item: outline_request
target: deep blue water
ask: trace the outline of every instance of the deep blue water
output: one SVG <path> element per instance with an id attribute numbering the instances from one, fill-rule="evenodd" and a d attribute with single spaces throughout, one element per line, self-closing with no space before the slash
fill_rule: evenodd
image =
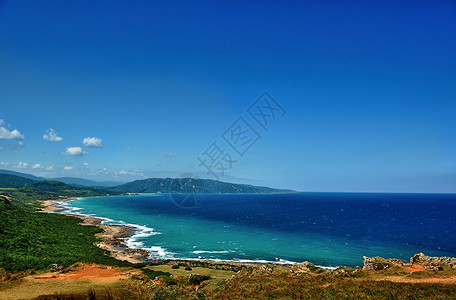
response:
<path id="1" fill-rule="evenodd" d="M 130 246 L 149 249 L 152 258 L 189 258 L 235 260 L 256 260 L 280 262 L 288 261 L 297 262 L 307 260 L 323 266 L 362 265 L 362 255 L 409 259 L 414 253 L 423 252 L 428 255 L 447 256 L 456 256 L 456 195 L 430 194 L 365 194 L 343 193 L 295 193 L 291 194 L 248 195 L 202 195 L 196 207 L 184 208 L 178 206 L 188 195 L 169 195 L 163 194 L 139 196 L 86 198 L 65 203 L 83 214 L 89 214 L 107 218 L 108 223 L 137 225 L 137 235 L 128 241 Z"/>

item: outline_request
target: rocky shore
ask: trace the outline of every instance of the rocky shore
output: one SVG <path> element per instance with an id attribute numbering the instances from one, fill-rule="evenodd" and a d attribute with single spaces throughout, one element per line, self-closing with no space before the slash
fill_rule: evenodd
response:
<path id="1" fill-rule="evenodd" d="M 379 257 L 363 257 L 363 270 L 372 271 L 386 270 L 386 269 L 399 265 L 411 268 L 416 267 L 422 270 L 430 270 L 434 271 L 443 270 L 456 269 L 456 257 L 432 257 L 428 256 L 423 253 L 418 253 L 411 257 L 409 261 L 404 261 L 397 259 L 387 259 Z"/>

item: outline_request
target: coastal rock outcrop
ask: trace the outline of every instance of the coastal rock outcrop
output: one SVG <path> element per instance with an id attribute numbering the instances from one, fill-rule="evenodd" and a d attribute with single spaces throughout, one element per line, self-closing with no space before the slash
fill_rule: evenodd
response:
<path id="1" fill-rule="evenodd" d="M 425 269 L 435 270 L 444 269 L 456 269 L 456 257 L 433 257 L 427 256 L 423 253 L 418 253 L 413 256 L 410 260 L 411 263 L 422 265 Z"/>
<path id="2" fill-rule="evenodd" d="M 304 262 L 296 264 L 297 267 L 301 270 L 305 272 L 315 272 L 317 269 L 317 267 L 311 263 L 307 261 L 304 261 Z"/>
<path id="3" fill-rule="evenodd" d="M 393 265 L 392 264 L 390 260 L 379 257 L 369 257 L 363 256 L 363 261 L 364 265 L 363 266 L 363 270 L 370 271 L 377 271 L 384 270 L 389 268 Z"/>

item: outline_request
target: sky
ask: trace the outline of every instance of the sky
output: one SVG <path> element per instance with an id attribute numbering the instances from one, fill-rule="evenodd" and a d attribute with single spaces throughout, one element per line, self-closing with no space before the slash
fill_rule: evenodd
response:
<path id="1" fill-rule="evenodd" d="M 0 0 L 0 168 L 52 178 L 61 176 L 124 182 L 151 177 L 196 177 L 306 191 L 331 192 L 456 192 L 456 2 L 448 0 L 424 1 L 226 1 L 10 1 Z"/>

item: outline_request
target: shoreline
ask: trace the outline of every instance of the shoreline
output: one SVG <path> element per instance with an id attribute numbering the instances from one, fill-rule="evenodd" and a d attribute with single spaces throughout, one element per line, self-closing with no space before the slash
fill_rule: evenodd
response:
<path id="1" fill-rule="evenodd" d="M 57 213 L 69 216 L 73 216 L 84 220 L 80 225 L 87 226 L 96 226 L 101 228 L 105 231 L 96 235 L 103 239 L 94 245 L 109 252 L 112 257 L 119 260 L 127 261 L 131 263 L 142 263 L 155 260 L 149 258 L 149 252 L 141 248 L 131 248 L 126 243 L 127 239 L 135 235 L 135 227 L 126 225 L 106 225 L 101 223 L 104 221 L 101 217 L 88 216 L 70 212 L 66 212 L 68 209 L 58 204 L 58 202 L 65 202 L 80 199 L 80 197 L 74 197 L 70 198 L 64 198 L 56 200 L 42 200 L 41 202 L 44 207 L 39 211 L 46 213 Z M 271 264 L 285 266 L 291 266 L 300 263 L 296 262 L 284 262 L 246 260 L 239 261 L 233 260 L 186 258 L 163 258 L 162 261 L 196 261 L 214 263 L 223 263 L 237 265 L 246 265 L 250 266 L 255 265 L 259 266 Z M 326 269 L 334 269 L 339 267 L 327 266 L 317 266 Z"/>
<path id="2" fill-rule="evenodd" d="M 135 227 L 116 225 L 108 225 L 102 224 L 103 219 L 98 217 L 87 216 L 69 212 L 65 212 L 67 209 L 59 205 L 58 202 L 65 202 L 78 199 L 80 198 L 66 198 L 64 199 L 40 201 L 44 207 L 39 211 L 45 213 L 57 213 L 69 216 L 77 217 L 83 221 L 80 225 L 87 226 L 97 226 L 105 231 L 96 235 L 102 239 L 94 245 L 108 252 L 111 256 L 116 259 L 133 263 L 141 263 L 148 260 L 149 254 L 146 250 L 138 248 L 130 248 L 124 241 L 134 235 Z"/>

